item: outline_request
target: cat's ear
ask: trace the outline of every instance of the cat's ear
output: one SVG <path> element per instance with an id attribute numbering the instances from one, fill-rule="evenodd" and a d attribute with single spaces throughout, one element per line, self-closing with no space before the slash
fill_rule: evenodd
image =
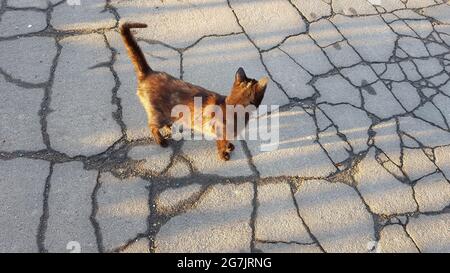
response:
<path id="1" fill-rule="evenodd" d="M 260 79 L 257 83 L 257 90 L 260 91 L 264 91 L 266 89 L 269 79 L 268 77 L 264 77 Z"/>
<path id="2" fill-rule="evenodd" d="M 253 103 L 257 108 L 260 105 L 264 97 L 265 92 L 269 79 L 268 77 L 262 77 L 256 84 L 256 86 L 255 91 L 256 89 L 254 103 Z"/>
<path id="3" fill-rule="evenodd" d="M 236 73 L 235 77 L 235 81 L 236 83 L 240 83 L 246 81 L 247 79 L 246 73 L 245 72 L 243 68 L 241 67 L 240 66 Z"/>

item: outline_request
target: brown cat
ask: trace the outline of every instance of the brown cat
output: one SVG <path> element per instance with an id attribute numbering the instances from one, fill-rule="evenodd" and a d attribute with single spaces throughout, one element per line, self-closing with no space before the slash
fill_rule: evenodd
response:
<path id="1" fill-rule="evenodd" d="M 164 127 L 170 127 L 176 119 L 171 116 L 172 108 L 177 105 L 187 105 L 194 113 L 194 97 L 198 97 L 202 98 L 202 110 L 209 105 L 217 105 L 226 113 L 226 106 L 229 105 L 241 105 L 245 107 L 249 105 L 259 106 L 264 96 L 268 81 L 267 76 L 258 81 L 248 78 L 242 68 L 239 68 L 235 76 L 235 80 L 231 90 L 230 95 L 226 97 L 198 86 L 186 82 L 176 78 L 166 73 L 152 70 L 145 59 L 144 55 L 130 31 L 131 28 L 146 28 L 147 24 L 127 22 L 121 25 L 120 30 L 122 37 L 136 72 L 138 83 L 137 94 L 148 116 L 148 126 L 156 142 L 163 147 L 167 147 L 169 142 L 160 134 L 160 129 Z M 230 153 L 235 147 L 225 138 L 216 140 L 219 157 L 224 160 L 229 160 Z M 226 114 L 223 114 L 224 123 L 226 127 Z M 249 120 L 246 118 L 245 123 Z"/>

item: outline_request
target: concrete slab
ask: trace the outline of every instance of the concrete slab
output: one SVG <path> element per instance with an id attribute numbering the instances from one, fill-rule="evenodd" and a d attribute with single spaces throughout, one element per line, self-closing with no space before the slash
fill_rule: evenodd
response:
<path id="1" fill-rule="evenodd" d="M 382 215 L 390 215 L 400 213 L 414 212 L 417 206 L 414 200 L 412 187 L 404 184 L 397 180 L 376 161 L 374 149 L 370 149 L 368 153 L 358 166 L 359 170 L 355 175 L 355 179 L 358 183 L 357 187 L 365 201 L 373 212 Z"/>
<path id="2" fill-rule="evenodd" d="M 295 97 L 302 99 L 310 97 L 314 95 L 315 91 L 309 82 L 311 81 L 312 77 L 307 71 L 300 66 L 287 54 L 279 49 L 275 49 L 268 52 L 263 52 L 262 57 L 264 62 L 273 79 L 283 86 L 283 88 L 289 97 Z M 274 91 L 268 90 L 269 93 Z M 266 101 L 270 101 L 268 98 Z M 282 104 L 285 101 L 281 101 Z"/>
<path id="3" fill-rule="evenodd" d="M 184 48 L 193 44 L 201 38 L 210 35 L 221 35 L 240 32 L 242 31 L 237 22 L 235 17 L 229 8 L 226 0 L 195 0 L 187 2 L 183 2 L 175 0 L 155 1 L 133 1 L 133 3 L 116 0 L 110 2 L 117 10 L 123 21 L 134 21 L 146 23 L 150 26 L 147 29 L 139 31 L 138 37 L 154 40 L 161 41 L 175 47 L 180 47 Z"/>
<path id="4" fill-rule="evenodd" d="M 310 180 L 303 183 L 299 190 L 295 195 L 299 208 L 299 212 L 314 235 L 318 239 L 325 251 L 330 252 L 368 252 L 367 244 L 373 241 L 373 220 L 365 208 L 357 193 L 350 187 L 344 184 L 338 183 L 332 183 L 320 180 Z"/>
<path id="5" fill-rule="evenodd" d="M 253 196 L 253 186 L 249 183 L 239 185 L 230 184 L 213 186 L 196 206 L 196 207 L 184 214 L 174 217 L 162 227 L 156 238 L 156 252 L 250 252 L 250 239 L 251 235 L 250 220 L 252 209 L 251 203 Z"/>
<path id="6" fill-rule="evenodd" d="M 393 50 L 395 46 L 395 42 L 397 37 L 379 16 L 347 17 L 340 15 L 335 15 L 331 21 L 334 23 L 348 41 L 350 45 L 352 45 L 365 61 L 374 62 L 386 62 L 392 55 Z"/>
<path id="7" fill-rule="evenodd" d="M 318 21 L 310 24 L 309 34 L 317 43 L 321 47 L 326 47 L 335 43 L 343 40 L 344 38 L 330 21 L 326 19 L 322 19 Z M 317 3 L 324 3 L 321 1 L 314 1 Z"/>
<path id="8" fill-rule="evenodd" d="M 40 109 L 40 105 L 44 96 L 44 91 L 41 89 L 25 89 L 5 81 L 4 77 L 0 76 L 0 83 L 2 96 L 0 98 L 0 113 L 2 124 L 0 128 L 0 151 L 31 150 L 35 151 L 46 148 L 43 142 L 41 130 L 39 113 Z"/>
<path id="9" fill-rule="evenodd" d="M 129 151 L 128 156 L 132 159 L 142 161 L 139 165 L 138 169 L 143 172 L 151 172 L 155 174 L 159 174 L 166 169 L 171 161 L 171 157 L 173 152 L 171 148 L 163 148 L 155 143 L 151 143 L 153 144 L 142 146 L 138 146 L 134 147 Z"/>
<path id="10" fill-rule="evenodd" d="M 97 172 L 93 170 L 87 171 L 83 169 L 83 164 L 78 162 L 67 163 L 55 165 L 53 171 L 50 183 L 51 183 L 48 200 L 49 208 L 49 217 L 47 221 L 47 228 L 45 240 L 45 247 L 50 252 L 68 252 L 67 245 L 71 242 L 78 242 L 81 253 L 88 253 L 97 252 L 98 248 L 96 242 L 95 231 L 90 219 L 92 211 L 92 202 L 91 197 L 97 182 Z"/>
<path id="11" fill-rule="evenodd" d="M 440 252 L 448 253 L 450 250 L 450 232 L 448 228 L 450 224 L 450 215 L 447 213 L 442 213 L 442 214 L 426 216 L 428 215 L 420 215 L 416 218 L 410 218 L 409 224 L 407 226 L 407 230 L 419 248 L 422 252 L 435 253 L 442 253 Z"/>
<path id="12" fill-rule="evenodd" d="M 325 1 L 305 0 L 293 0 L 290 2 L 292 2 L 307 20 L 311 22 L 330 15 L 332 10 L 330 4 Z"/>
<path id="13" fill-rule="evenodd" d="M 7 0 L 6 2 L 9 7 L 22 8 L 32 7 L 44 9 L 45 8 L 47 8 L 48 4 L 47 6 L 48 1 L 44 0 Z"/>
<path id="14" fill-rule="evenodd" d="M 398 134 L 397 129 L 397 124 L 395 120 L 391 118 L 391 120 L 384 122 L 378 124 L 373 127 L 373 130 L 376 134 L 374 138 L 374 142 L 375 146 L 383 151 L 391 161 L 400 166 L 401 148 L 401 140 Z"/>
<path id="15" fill-rule="evenodd" d="M 1 15 L 0 28 L 0 37 L 8 37 L 26 34 L 38 32 L 43 30 L 47 28 L 46 16 L 44 12 L 32 10 L 18 10 L 16 11 L 6 11 Z"/>
<path id="16" fill-rule="evenodd" d="M 102 173 L 100 179 L 100 186 L 97 197 L 98 207 L 95 217 L 98 223 L 102 233 L 103 244 L 106 251 L 110 251 L 122 246 L 129 240 L 135 237 L 140 233 L 144 233 L 147 229 L 147 222 L 150 212 L 148 200 L 149 192 L 147 188 L 150 183 L 139 178 L 133 178 L 122 180 L 116 178 L 108 173 Z"/>
<path id="17" fill-rule="evenodd" d="M 149 248 L 149 241 L 147 238 L 144 238 L 140 239 L 135 242 L 134 242 L 121 252 L 122 253 L 150 253 Z"/>
<path id="18" fill-rule="evenodd" d="M 279 144 L 277 149 L 271 151 L 265 150 L 264 145 L 269 143 L 262 141 L 248 141 L 248 145 L 252 156 L 253 162 L 260 173 L 261 177 L 274 177 L 283 175 L 287 175 L 305 177 L 325 177 L 335 171 L 335 168 L 327 157 L 325 153 L 315 141 L 316 137 L 316 129 L 313 119 L 304 111 L 300 107 L 295 107 L 289 111 L 281 112 L 275 117 L 279 119 Z M 259 119 L 261 123 L 270 122 L 271 116 L 264 116 Z M 273 145 L 268 145 L 267 148 L 274 147 L 277 145 L 274 140 Z M 270 130 L 278 130 L 275 126 Z"/>
<path id="19" fill-rule="evenodd" d="M 46 83 L 49 79 L 50 72 L 57 49 L 53 38 L 43 37 L 27 37 L 8 41 L 4 41 L 0 43 L 0 50 L 2 53 L 0 56 L 0 65 L 1 69 L 12 77 L 16 79 L 30 83 Z"/>
<path id="20" fill-rule="evenodd" d="M 304 245 L 292 243 L 258 243 L 257 245 L 256 243 L 256 248 L 264 253 L 322 253 L 321 249 L 315 245 Z"/>
<path id="21" fill-rule="evenodd" d="M 450 24 L 450 14 L 449 16 L 450 10 L 450 6 L 447 4 L 442 4 L 440 5 L 436 5 L 432 7 L 428 7 L 424 9 L 423 10 L 424 15 L 429 16 L 445 24 Z M 424 5 L 425 7 L 429 5 Z"/>
<path id="22" fill-rule="evenodd" d="M 377 14 L 377 12 L 375 8 L 370 4 L 370 2 L 363 0 L 335 0 L 333 1 L 332 2 L 332 9 L 337 13 L 343 14 L 346 15 L 356 15 L 356 14 L 360 15 Z"/>
<path id="23" fill-rule="evenodd" d="M 325 48 L 324 50 L 326 54 L 330 59 L 330 61 L 334 66 L 339 67 L 349 67 L 357 64 L 362 61 L 355 50 L 349 45 L 347 41 L 342 41 L 334 44 Z"/>
<path id="24" fill-rule="evenodd" d="M 333 75 L 328 77 L 320 78 L 313 84 L 320 94 L 318 102 L 326 102 L 334 104 L 341 103 L 348 103 L 360 107 L 361 105 L 361 99 L 359 90 L 353 86 L 345 79 L 339 75 Z"/>
<path id="25" fill-rule="evenodd" d="M 256 6 L 253 1 L 241 1 L 231 0 L 230 3 L 239 21 L 239 23 L 244 29 L 251 40 L 261 49 L 267 49 L 277 45 L 283 41 L 288 36 L 304 32 L 306 29 L 306 25 L 297 11 L 289 2 L 277 0 L 260 0 Z"/>
<path id="26" fill-rule="evenodd" d="M 437 173 L 420 179 L 414 187 L 416 199 L 419 205 L 419 210 L 422 212 L 436 211 L 440 211 L 450 204 L 450 184 L 441 174 Z"/>
<path id="27" fill-rule="evenodd" d="M 329 72 L 333 68 L 323 52 L 308 35 L 300 35 L 298 36 L 290 37 L 279 47 L 288 54 L 307 71 L 314 75 L 323 74 Z"/>
<path id="28" fill-rule="evenodd" d="M 189 201 L 190 198 L 200 193 L 201 188 L 201 184 L 192 184 L 187 186 L 176 188 L 171 188 L 164 191 L 159 195 L 157 199 L 158 211 L 165 212 L 172 212 L 179 208 L 182 202 Z"/>
<path id="29" fill-rule="evenodd" d="M 326 151 L 328 155 L 334 163 L 340 163 L 344 161 L 349 158 L 349 152 L 351 149 L 349 145 L 339 137 L 335 128 L 331 127 L 324 131 L 319 133 L 318 138 L 319 138 L 319 142 Z"/>
<path id="30" fill-rule="evenodd" d="M 336 124 L 339 129 L 340 133 L 344 134 L 352 147 L 355 154 L 367 149 L 368 132 L 367 131 L 371 124 L 371 121 L 365 112 L 351 106 L 342 104 L 333 106 L 326 104 L 321 104 L 320 107 L 331 120 Z"/>
<path id="31" fill-rule="evenodd" d="M 56 6 L 53 11 L 50 23 L 55 29 L 62 30 L 76 30 L 95 29 L 110 28 L 114 27 L 117 23 L 112 12 L 106 10 L 105 8 L 106 2 L 102 0 L 79 0 L 80 4 L 78 5 L 70 5 L 66 3 Z"/>
<path id="32" fill-rule="evenodd" d="M 52 111 L 48 116 L 48 130 L 52 146 L 56 149 L 72 156 L 81 154 L 88 155 L 96 154 L 105 150 L 121 137 L 120 127 L 112 117 L 112 113 L 116 110 L 112 103 L 112 90 L 115 85 L 113 76 L 108 67 L 103 66 L 97 67 L 99 63 L 109 62 L 111 53 L 106 47 L 102 36 L 97 34 L 89 34 L 89 35 L 69 37 L 60 41 L 63 47 L 58 66 L 56 70 L 51 105 Z"/>
<path id="33" fill-rule="evenodd" d="M 191 161 L 195 169 L 201 173 L 206 174 L 217 175 L 227 177 L 231 177 L 248 176 L 252 174 L 252 172 L 246 156 L 241 144 L 237 141 L 233 141 L 235 149 L 231 154 L 230 160 L 225 162 L 219 158 L 215 141 L 201 140 L 188 140 L 184 142 L 182 149 L 183 154 Z"/>
<path id="34" fill-rule="evenodd" d="M 418 250 L 411 239 L 407 234 L 404 229 L 401 225 L 389 225 L 384 227 L 380 233 L 380 240 L 378 243 L 379 251 L 382 253 L 417 253 Z"/>
<path id="35" fill-rule="evenodd" d="M 290 187 L 288 183 L 276 183 L 276 184 L 272 183 L 258 186 L 258 204 L 257 217 L 255 225 L 255 236 L 257 240 L 268 241 L 278 241 L 304 243 L 313 243 L 302 221 L 298 215 L 294 202 Z"/>
<path id="36" fill-rule="evenodd" d="M 43 199 L 43 194 L 45 187 L 46 179 L 49 174 L 49 163 L 41 160 L 15 159 L 17 160 L 3 161 L 0 165 L 0 188 L 2 213 L 0 216 L 0 224 L 2 228 L 0 235 L 0 251 L 12 253 L 38 252 L 38 247 L 36 243 L 36 238 L 42 213 Z"/>

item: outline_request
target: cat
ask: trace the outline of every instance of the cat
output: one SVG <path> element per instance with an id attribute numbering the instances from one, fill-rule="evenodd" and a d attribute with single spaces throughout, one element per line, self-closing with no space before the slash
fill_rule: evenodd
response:
<path id="1" fill-rule="evenodd" d="M 263 99 L 269 78 L 264 77 L 258 81 L 254 79 L 248 78 L 244 70 L 240 66 L 235 75 L 234 83 L 228 96 L 224 96 L 199 86 L 194 85 L 172 76 L 167 73 L 152 70 L 147 62 L 143 53 L 130 30 L 133 28 L 146 28 L 147 24 L 139 23 L 126 22 L 120 25 L 120 32 L 129 56 L 133 64 L 136 74 L 138 83 L 137 94 L 146 112 L 148 119 L 148 127 L 156 143 L 163 147 L 168 147 L 168 141 L 162 135 L 160 131 L 163 128 L 170 128 L 176 119 L 171 116 L 171 111 L 174 106 L 179 105 L 187 105 L 194 113 L 194 98 L 198 97 L 202 99 L 202 110 L 209 105 L 216 105 L 222 109 L 224 114 L 228 105 L 234 106 L 239 105 L 244 107 L 251 105 L 258 107 Z M 217 138 L 216 143 L 219 158 L 226 161 L 230 159 L 230 154 L 234 149 L 234 145 L 226 138 Z M 223 127 L 226 127 L 226 113 L 223 116 Z M 244 122 L 247 123 L 248 117 Z"/>

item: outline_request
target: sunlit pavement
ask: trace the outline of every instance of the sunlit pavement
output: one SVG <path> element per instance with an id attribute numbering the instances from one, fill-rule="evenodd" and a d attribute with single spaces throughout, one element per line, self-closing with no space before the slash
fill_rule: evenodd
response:
<path id="1" fill-rule="evenodd" d="M 70 0 L 1 0 L 0 23 L 0 252 L 387 252 L 450 252 L 450 4 L 442 0 L 232 0 L 164 0 L 140 1 Z M 280 106 L 279 119 L 279 147 L 272 151 L 261 151 L 261 141 L 234 141 L 236 148 L 228 162 L 218 160 L 214 141 L 171 141 L 171 146 L 165 149 L 155 145 L 148 132 L 146 116 L 137 98 L 135 75 L 117 30 L 118 22 L 127 20 L 146 23 L 150 27 L 135 31 L 151 67 L 226 95 L 231 88 L 236 70 L 242 65 L 250 77 L 259 78 L 268 75 L 271 79 L 263 104 Z"/>

